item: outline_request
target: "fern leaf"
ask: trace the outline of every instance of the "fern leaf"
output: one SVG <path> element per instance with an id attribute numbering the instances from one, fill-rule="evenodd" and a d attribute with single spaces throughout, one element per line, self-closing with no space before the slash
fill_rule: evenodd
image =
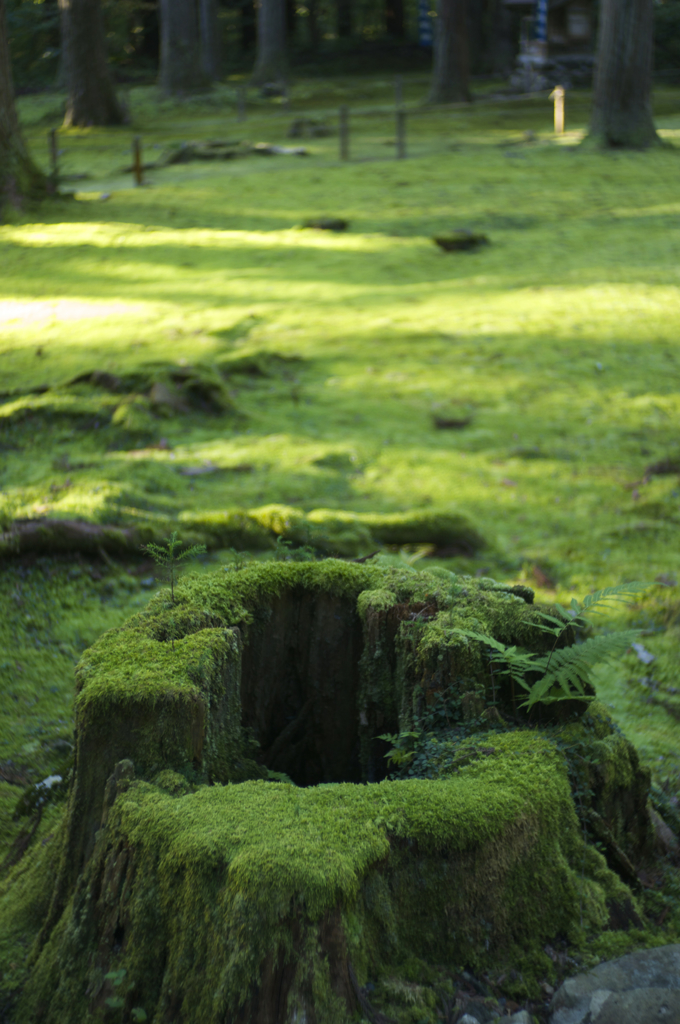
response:
<path id="1" fill-rule="evenodd" d="M 544 669 L 546 674 L 532 687 L 526 706 L 530 707 L 538 701 L 545 701 L 549 691 L 557 687 L 565 697 L 547 699 L 567 699 L 584 695 L 584 684 L 592 668 L 599 662 L 624 653 L 639 634 L 639 630 L 628 630 L 609 634 L 604 634 L 590 638 L 582 643 L 559 649 L 535 661 L 535 668 L 539 670 Z"/>
<path id="2" fill-rule="evenodd" d="M 586 596 L 581 604 L 580 614 L 587 612 L 591 613 L 596 610 L 600 610 L 612 601 L 626 601 L 649 588 L 652 584 L 644 582 L 636 581 L 602 589 Z"/>

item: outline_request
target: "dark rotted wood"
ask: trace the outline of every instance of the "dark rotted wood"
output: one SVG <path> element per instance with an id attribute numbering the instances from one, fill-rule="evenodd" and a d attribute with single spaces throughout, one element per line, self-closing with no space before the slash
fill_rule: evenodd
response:
<path id="1" fill-rule="evenodd" d="M 362 781 L 362 774 L 359 756 L 359 717 L 357 711 L 359 661 L 363 646 L 361 622 L 351 600 L 325 593 L 294 590 L 275 598 L 248 627 L 243 651 L 241 693 L 243 725 L 253 729 L 263 751 L 262 760 L 270 769 L 285 772 L 298 784 L 307 785 L 336 781 Z"/>

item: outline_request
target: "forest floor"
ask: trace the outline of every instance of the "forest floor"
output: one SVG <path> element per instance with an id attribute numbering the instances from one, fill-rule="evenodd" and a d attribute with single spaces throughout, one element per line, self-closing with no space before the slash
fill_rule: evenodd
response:
<path id="1" fill-rule="evenodd" d="M 383 77 L 298 81 L 284 103 L 250 97 L 245 121 L 236 120 L 236 81 L 184 102 L 163 101 L 151 86 L 130 90 L 131 126 L 58 131 L 62 187 L 76 196 L 14 214 L 0 228 L 0 519 L 67 516 L 123 525 L 188 511 L 282 503 L 308 511 L 318 507 L 359 511 L 456 509 L 469 516 L 488 543 L 478 556 L 432 559 L 426 550 L 397 552 L 422 567 L 438 562 L 455 571 L 529 583 L 542 600 L 567 602 L 596 588 L 636 579 L 657 583 L 639 603 L 618 616 L 641 627 L 644 663 L 635 652 L 597 671 L 598 693 L 673 798 L 680 778 L 680 435 L 680 90 L 665 89 L 655 96 L 657 124 L 667 145 L 645 153 L 595 152 L 581 147 L 591 96 L 583 91 L 567 97 L 567 133 L 555 139 L 548 96 L 506 97 L 485 86 L 471 107 L 424 108 L 425 78 L 405 76 L 408 159 L 395 160 L 393 83 Z M 20 826 L 11 819 L 20 786 L 56 770 L 70 747 L 74 662 L 97 636 L 143 606 L 157 585 L 149 562 L 122 564 L 59 557 L 5 561 L 0 571 L 0 855 Z M 229 377 L 231 411 L 170 411 L 162 418 L 141 398 L 115 426 L 110 395 L 86 379 L 94 370 L 132 379 L 149 365 L 209 366 L 240 359 L 262 369 Z M 52 92 L 19 99 L 25 134 L 35 158 L 47 168 L 47 131 L 60 123 L 63 98 Z M 181 143 L 222 141 L 235 158 L 150 167 L 138 188 L 128 170 L 133 135 L 141 136 L 145 161 L 158 164 Z M 474 251 L 445 253 L 431 236 L 457 227 L 483 233 L 491 243 Z M 338 161 L 337 105 L 350 106 L 350 162 Z M 290 124 L 300 117 L 320 122 L 331 135 L 288 139 Z M 249 148 L 259 142 L 307 148 L 308 156 L 262 155 Z M 306 218 L 344 217 L 347 231 L 303 230 Z M 223 551 L 205 559 L 202 572 L 235 557 Z M 464 422 L 465 426 L 437 428 L 437 420 Z"/>

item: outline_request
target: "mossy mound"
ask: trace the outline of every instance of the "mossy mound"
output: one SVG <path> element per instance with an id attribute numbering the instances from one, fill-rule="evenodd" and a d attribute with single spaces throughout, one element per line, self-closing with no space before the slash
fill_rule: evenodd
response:
<path id="1" fill-rule="evenodd" d="M 105 634 L 81 659 L 77 671 L 75 771 L 60 839 L 61 859 L 56 881 L 42 873 L 51 905 L 33 950 L 30 977 L 16 1006 L 15 1021 L 78 1022 L 88 1019 L 205 1022 L 348 1021 L 365 1006 L 364 982 L 428 972 L 436 964 L 484 966 L 492 958 L 532 955 L 558 933 L 572 937 L 639 913 L 630 891 L 583 837 L 570 787 L 575 745 L 590 750 L 589 763 L 605 780 L 597 813 L 611 830 L 636 828 L 639 841 L 627 856 L 642 857 L 648 826 L 645 806 L 627 798 L 647 784 L 628 745 L 602 714 L 582 702 L 552 706 L 541 731 L 525 720 L 510 681 L 489 674 L 482 648 L 456 631 L 473 625 L 507 643 L 544 651 L 547 639 L 531 594 L 484 580 L 328 559 L 319 563 L 277 562 L 184 579 L 171 606 L 165 592 L 124 626 Z M 384 733 L 413 730 L 436 700 L 444 700 L 456 726 L 429 762 L 429 779 L 386 780 Z M 394 985 L 379 990 L 391 1015 L 407 1024 L 410 1010 L 391 1002 Z M 418 1019 L 435 1021 L 436 999 L 432 994 Z"/>
<path id="2" fill-rule="evenodd" d="M 327 554 L 351 557 L 388 545 L 430 544 L 434 547 L 469 555 L 484 547 L 484 540 L 467 518 L 459 513 L 441 510 L 417 510 L 395 513 L 359 513 L 330 509 L 316 509 L 307 513 L 290 506 L 274 504 L 255 509 L 205 513 L 183 513 L 180 517 L 180 524 L 194 536 L 207 537 L 208 546 L 233 546 L 240 549 L 254 549 L 271 547 L 273 538 L 279 537 L 295 546 L 308 546 Z"/>
<path id="3" fill-rule="evenodd" d="M 483 539 L 466 518 L 458 513 L 445 511 L 366 514 L 320 509 L 307 513 L 285 505 L 270 505 L 253 509 L 231 508 L 217 511 L 180 513 L 176 523 L 168 517 L 150 515 L 141 522 L 119 514 L 120 523 L 101 525 L 84 521 L 43 518 L 0 522 L 0 558 L 28 553 L 81 552 L 95 555 L 102 550 L 109 554 L 139 556 L 142 544 L 164 540 L 175 524 L 181 537 L 189 543 L 205 544 L 209 550 L 224 548 L 253 551 L 272 550 L 279 539 L 294 548 L 307 547 L 313 552 L 348 557 L 371 553 L 385 545 L 427 544 L 469 554 L 484 546 Z M 135 400 L 120 404 L 113 415 L 124 430 L 141 429 L 149 416 L 148 404 Z"/>
<path id="4" fill-rule="evenodd" d="M 5 401 L 0 404 L 0 432 L 5 438 L 20 437 L 27 420 L 31 429 L 48 428 L 54 422 L 70 423 L 78 429 L 106 427 L 109 446 L 118 447 L 136 440 L 150 440 L 158 430 L 157 418 L 190 413 L 206 415 L 235 415 L 236 411 L 225 377 L 216 366 L 208 364 L 183 365 L 160 363 L 142 365 L 135 371 L 121 375 L 96 370 L 83 373 L 72 380 L 56 386 L 44 385 L 27 394 L 4 394 Z"/>

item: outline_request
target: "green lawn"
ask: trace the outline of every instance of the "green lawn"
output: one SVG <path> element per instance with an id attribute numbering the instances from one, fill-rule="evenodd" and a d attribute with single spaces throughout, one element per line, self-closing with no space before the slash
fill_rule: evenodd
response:
<path id="1" fill-rule="evenodd" d="M 426 82 L 406 79 L 409 159 L 395 160 L 392 81 L 367 78 L 297 82 L 287 112 L 278 101 L 252 100 L 245 123 L 236 122 L 233 82 L 206 98 L 161 103 L 151 87 L 130 90 L 131 127 L 59 132 L 61 172 L 79 176 L 75 200 L 48 203 L 0 225 L 0 517 L 77 516 L 121 524 L 193 511 L 268 504 L 361 511 L 455 509 L 467 514 L 488 541 L 478 557 L 439 560 L 453 570 L 530 583 L 542 598 L 563 600 L 623 580 L 664 578 L 627 617 L 646 631 L 641 641 L 657 658 L 647 667 L 633 654 L 599 673 L 600 694 L 661 777 L 680 773 L 679 604 L 675 582 L 680 573 L 680 488 L 677 473 L 645 477 L 646 466 L 680 455 L 680 91 L 664 90 L 654 100 L 666 146 L 647 153 L 596 153 L 579 147 L 591 99 L 584 93 L 567 97 L 567 135 L 554 140 L 548 97 L 496 98 L 488 87 L 471 108 L 420 108 Z M 17 776 L 35 778 L 57 766 L 69 733 L 73 661 L 100 631 L 121 621 L 148 598 L 133 567 L 53 560 L 5 564 L 0 592 L 0 767 L 6 839 L 17 827 L 7 821 Z M 140 399 L 141 426 L 108 427 L 112 396 L 74 378 L 97 370 L 130 375 L 146 364 L 223 364 L 242 356 L 273 356 L 268 374 L 234 373 L 227 378 L 234 413 L 154 416 Z M 128 166 L 132 135 L 140 134 L 149 162 L 180 141 L 226 139 L 241 143 L 304 144 L 308 157 L 243 155 L 231 161 L 190 163 L 147 171 L 147 187 L 133 188 Z M 48 129 L 59 124 L 60 96 L 23 97 L 18 103 L 31 150 L 46 167 Z M 285 137 L 294 117 L 314 117 L 335 130 L 340 103 L 351 106 L 351 162 L 339 163 L 337 135 L 300 140 Z M 471 253 L 443 253 L 430 236 L 456 226 L 483 232 L 492 244 Z M 304 219 L 326 215 L 349 219 L 344 234 L 300 229 Z M 436 429 L 433 417 L 470 417 L 463 429 Z M 232 556 L 218 552 L 205 569 Z M 197 476 L 179 470 L 209 468 Z"/>

